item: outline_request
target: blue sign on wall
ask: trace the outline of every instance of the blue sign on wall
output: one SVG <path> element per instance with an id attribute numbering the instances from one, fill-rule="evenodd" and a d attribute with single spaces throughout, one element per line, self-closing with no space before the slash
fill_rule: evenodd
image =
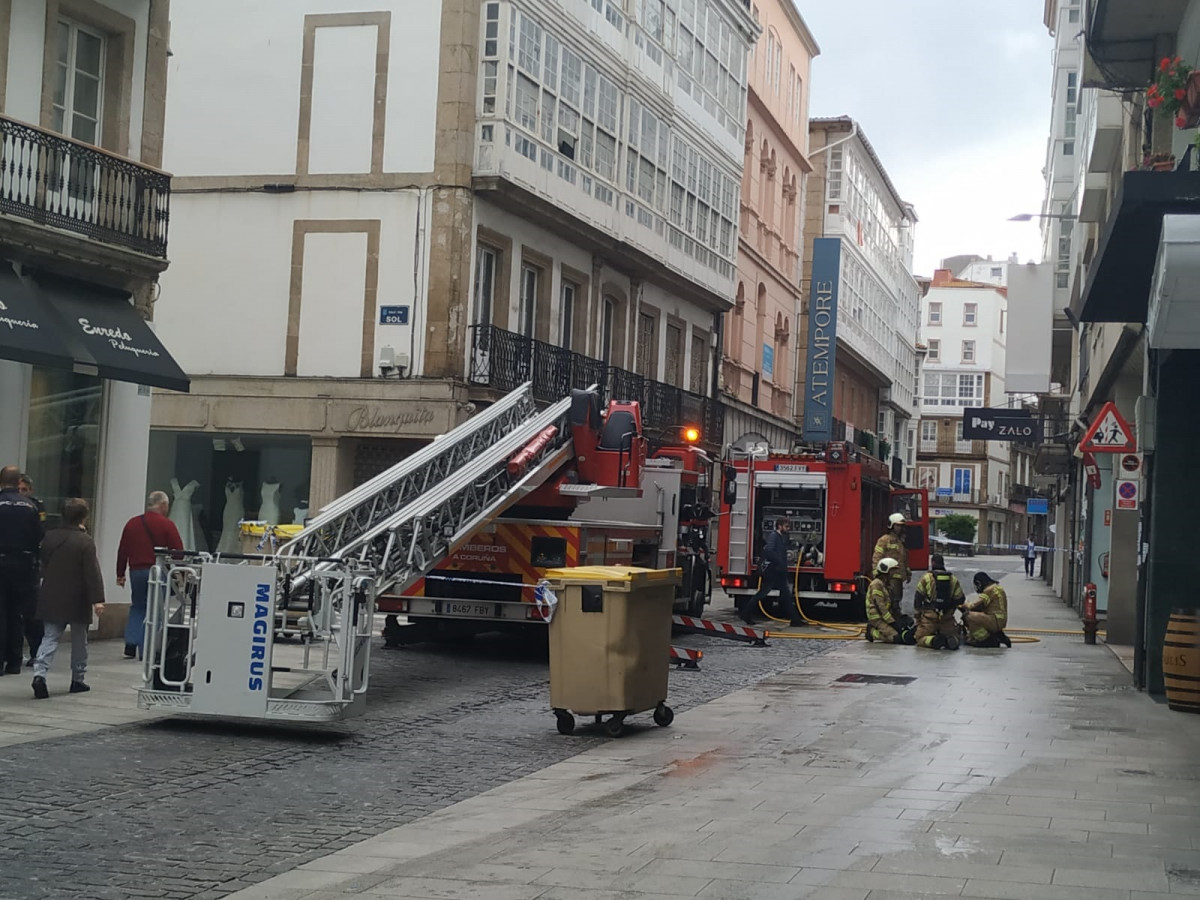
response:
<path id="1" fill-rule="evenodd" d="M 1048 499 L 1031 498 L 1026 501 L 1026 511 L 1027 515 L 1048 515 L 1049 511 L 1049 503 Z"/>
<path id="2" fill-rule="evenodd" d="M 941 497 L 952 497 L 953 493 L 952 488 L 946 487 L 936 487 L 936 496 Z"/>
<path id="3" fill-rule="evenodd" d="M 807 348 L 803 436 L 806 441 L 826 442 L 832 439 L 837 316 L 837 306 L 840 281 L 841 238 L 816 238 L 814 242 L 809 299 L 809 323 Z"/>
<path id="4" fill-rule="evenodd" d="M 380 324 L 389 325 L 407 325 L 409 321 L 409 306 L 405 305 L 397 306 L 380 306 Z"/>
<path id="5" fill-rule="evenodd" d="M 762 350 L 762 373 L 769 376 L 773 376 L 773 362 L 774 350 L 772 346 L 764 344 Z"/>

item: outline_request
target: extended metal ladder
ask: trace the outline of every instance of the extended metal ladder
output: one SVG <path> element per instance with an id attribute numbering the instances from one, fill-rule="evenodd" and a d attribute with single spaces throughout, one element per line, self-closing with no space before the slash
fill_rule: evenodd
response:
<path id="1" fill-rule="evenodd" d="M 477 416 L 438 439 L 429 446 L 325 508 L 297 537 L 279 548 L 280 561 L 314 559 L 323 561 L 292 569 L 291 588 L 301 589 L 315 571 L 332 564 L 331 560 L 355 559 L 370 565 L 376 572 L 375 592 L 401 591 L 447 556 L 456 545 L 541 484 L 573 455 L 570 426 L 571 398 L 567 398 L 538 413 L 529 382 Z M 556 430 L 519 470 L 509 466 L 511 458 L 552 427 Z"/>

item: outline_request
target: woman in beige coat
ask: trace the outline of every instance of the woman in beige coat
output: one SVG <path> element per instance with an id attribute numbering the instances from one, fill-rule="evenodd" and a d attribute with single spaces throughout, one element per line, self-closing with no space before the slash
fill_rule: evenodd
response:
<path id="1" fill-rule="evenodd" d="M 61 638 L 69 625 L 71 633 L 71 694 L 91 690 L 84 680 L 87 664 L 87 634 L 94 611 L 98 616 L 104 609 L 103 580 L 94 541 L 84 530 L 90 509 L 84 499 L 72 498 L 64 506 L 61 527 L 48 533 L 43 540 L 40 553 L 42 581 L 38 598 L 37 615 L 45 623 L 45 634 L 34 663 L 33 691 L 36 698 L 45 700 L 49 695 L 46 679 Z"/>

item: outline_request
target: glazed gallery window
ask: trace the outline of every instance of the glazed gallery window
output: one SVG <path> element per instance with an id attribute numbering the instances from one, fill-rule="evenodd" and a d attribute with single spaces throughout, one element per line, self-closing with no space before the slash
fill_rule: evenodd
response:
<path id="1" fill-rule="evenodd" d="M 983 374 L 946 374 L 926 371 L 924 381 L 923 402 L 930 406 L 980 406 L 983 398 Z"/>
<path id="2" fill-rule="evenodd" d="M 239 521 L 266 521 L 274 525 L 301 524 L 310 517 L 309 502 L 311 463 L 311 439 L 275 435 L 236 433 L 187 433 L 155 430 L 151 431 L 146 490 L 163 490 L 171 500 L 170 518 L 176 524 L 186 549 L 211 552 L 242 552 Z"/>
<path id="3" fill-rule="evenodd" d="M 100 378 L 65 371 L 34 366 L 32 370 L 26 470 L 33 482 L 36 496 L 45 504 L 48 529 L 58 526 L 64 501 L 73 497 L 85 498 L 92 508 L 94 523 L 103 389 Z"/>

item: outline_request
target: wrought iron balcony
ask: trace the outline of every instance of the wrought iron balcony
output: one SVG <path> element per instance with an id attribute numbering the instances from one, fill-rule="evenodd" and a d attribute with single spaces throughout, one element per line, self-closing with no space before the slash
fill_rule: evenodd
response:
<path id="1" fill-rule="evenodd" d="M 160 171 L 60 135 L 0 116 L 0 213 L 162 259 L 166 259 L 171 177 Z"/>
<path id="2" fill-rule="evenodd" d="M 559 400 L 573 390 L 598 385 L 605 399 L 635 400 L 641 403 L 645 428 L 652 438 L 677 425 L 695 425 L 701 429 L 703 443 L 719 447 L 723 440 L 724 413 L 717 400 L 639 375 L 569 350 L 490 325 L 473 326 L 472 353 L 469 376 L 470 383 L 506 392 L 527 381 L 532 382 L 535 399 L 547 403 Z"/>

